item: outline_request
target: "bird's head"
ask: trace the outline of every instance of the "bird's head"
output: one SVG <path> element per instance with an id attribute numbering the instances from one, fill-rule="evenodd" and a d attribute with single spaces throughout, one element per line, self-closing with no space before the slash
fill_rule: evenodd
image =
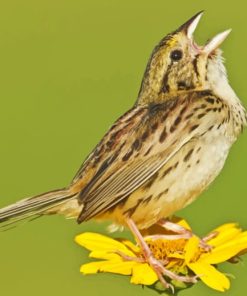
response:
<path id="1" fill-rule="evenodd" d="M 144 76 L 139 94 L 139 101 L 146 102 L 152 101 L 163 95 L 167 95 L 175 94 L 179 91 L 188 91 L 196 89 L 198 90 L 202 89 L 213 88 L 212 83 L 217 83 L 221 76 L 227 81 L 225 70 L 221 56 L 221 52 L 218 48 L 232 30 L 227 30 L 217 35 L 211 39 L 203 46 L 197 45 L 194 40 L 193 34 L 197 26 L 202 15 L 202 11 L 194 16 L 172 33 L 163 38 L 153 51 L 147 66 Z"/>

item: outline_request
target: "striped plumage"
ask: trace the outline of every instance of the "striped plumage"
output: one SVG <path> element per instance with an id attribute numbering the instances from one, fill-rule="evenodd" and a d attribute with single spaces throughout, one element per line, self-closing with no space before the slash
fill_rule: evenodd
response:
<path id="1" fill-rule="evenodd" d="M 95 182 L 93 178 L 89 186 L 90 190 L 80 194 L 81 201 L 84 205 L 79 221 L 85 220 L 95 217 L 101 219 L 111 219 L 120 224 L 124 224 L 126 215 L 133 219 L 139 228 L 147 228 L 163 217 L 167 217 L 191 202 L 213 181 L 222 168 L 230 147 L 233 142 L 232 131 L 228 129 L 232 122 L 228 106 L 220 99 L 205 91 L 199 91 L 185 94 L 166 102 L 147 106 L 145 114 L 139 115 L 140 125 L 132 132 L 135 136 L 129 144 L 129 150 L 118 151 L 117 161 L 105 169 L 103 176 Z M 120 177 L 116 178 L 116 166 Z"/>
<path id="2" fill-rule="evenodd" d="M 23 200 L 0 210 L 0 222 L 16 221 L 38 215 L 57 213 L 63 214 L 68 217 L 75 217 L 79 223 L 89 219 L 110 219 L 119 224 L 126 225 L 126 218 L 132 218 L 139 228 L 145 228 L 155 223 L 163 217 L 169 216 L 194 200 L 215 178 L 222 168 L 230 148 L 246 124 L 246 113 L 239 100 L 228 83 L 220 52 L 217 48 L 219 44 L 226 37 L 219 34 L 203 48 L 196 45 L 192 39 L 192 32 L 198 19 L 198 14 L 174 32 L 165 37 L 155 48 L 148 63 L 137 100 L 133 108 L 118 119 L 85 161 L 68 187 L 61 190 L 57 190 Z"/>

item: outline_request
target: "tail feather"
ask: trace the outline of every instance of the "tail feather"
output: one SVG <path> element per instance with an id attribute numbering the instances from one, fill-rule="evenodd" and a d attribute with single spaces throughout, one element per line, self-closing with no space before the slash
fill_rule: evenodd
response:
<path id="1" fill-rule="evenodd" d="M 25 219 L 28 219 L 40 215 L 53 208 L 70 200 L 75 198 L 76 193 L 72 193 L 66 189 L 59 189 L 61 190 L 56 190 L 32 197 L 21 200 L 15 203 L 4 208 L 0 209 L 0 223 L 4 223 L 3 227 L 7 225 L 7 226 Z"/>

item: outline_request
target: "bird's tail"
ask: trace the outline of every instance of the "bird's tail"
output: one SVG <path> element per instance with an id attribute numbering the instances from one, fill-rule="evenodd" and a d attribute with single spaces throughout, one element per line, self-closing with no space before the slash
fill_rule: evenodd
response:
<path id="1" fill-rule="evenodd" d="M 34 218 L 35 216 L 39 216 L 47 212 L 52 214 L 52 209 L 72 199 L 75 199 L 76 193 L 72 193 L 67 189 L 61 189 L 52 191 L 39 195 L 21 200 L 15 203 L 4 208 L 0 209 L 0 224 L 1 222 L 0 228 L 5 227 L 22 220 Z"/>

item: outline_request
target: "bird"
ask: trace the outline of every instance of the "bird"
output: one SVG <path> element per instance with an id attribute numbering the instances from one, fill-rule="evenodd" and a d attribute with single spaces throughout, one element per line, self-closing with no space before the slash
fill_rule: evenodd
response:
<path id="1" fill-rule="evenodd" d="M 129 228 L 140 246 L 147 261 L 154 270 L 165 287 L 172 287 L 163 276 L 186 282 L 195 282 L 195 278 L 177 275 L 167 270 L 152 254 L 141 232 L 153 225 L 159 224 L 178 233 L 177 238 L 186 235 L 186 230 L 168 221 L 170 216 L 191 203 L 204 191 L 221 172 L 231 147 L 242 132 L 247 123 L 246 110 L 229 83 L 220 46 L 232 30 L 227 30 L 208 40 L 204 46 L 200 46 L 195 42 L 193 34 L 203 13 L 199 12 L 174 31 L 163 37 L 153 50 L 149 59 L 134 106 L 119 118 L 115 122 L 85 160 L 71 182 L 67 187 L 24 199 L 0 209 L 0 222 L 3 227 L 27 219 L 48 214 L 62 214 L 69 218 L 75 218 L 79 224 L 88 220 L 110 220 L 114 223 Z"/>

